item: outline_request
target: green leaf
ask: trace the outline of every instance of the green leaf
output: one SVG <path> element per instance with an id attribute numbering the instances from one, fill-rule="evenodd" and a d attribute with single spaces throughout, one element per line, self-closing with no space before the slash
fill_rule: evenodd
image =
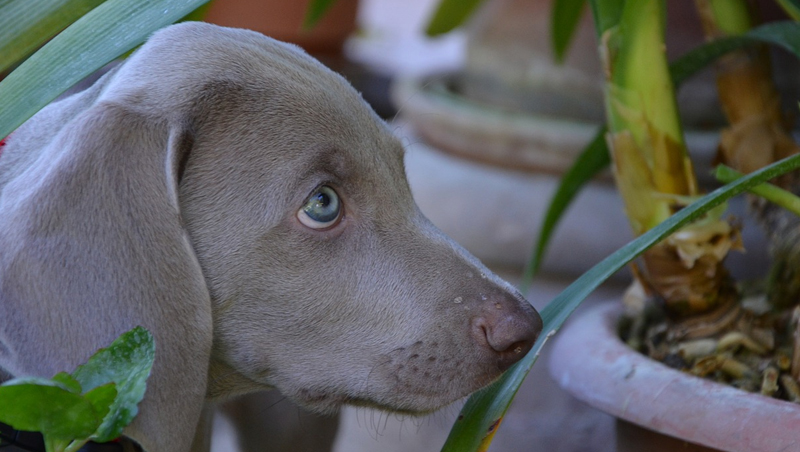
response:
<path id="1" fill-rule="evenodd" d="M 607 129 L 603 127 L 575 161 L 571 167 L 560 180 L 556 191 L 551 200 L 541 226 L 538 240 L 532 257 L 524 273 L 523 280 L 521 285 L 523 293 L 527 290 L 533 277 L 538 271 L 543 257 L 552 234 L 561 217 L 574 198 L 578 194 L 585 184 L 601 171 L 608 167 L 610 163 L 609 151 L 605 139 Z"/>
<path id="2" fill-rule="evenodd" d="M 0 72 L 4 71 L 40 46 L 57 33 L 105 0 L 7 0 L 0 2 Z"/>
<path id="3" fill-rule="evenodd" d="M 800 0 L 777 0 L 780 5 L 784 10 L 792 19 L 796 21 L 800 21 Z"/>
<path id="4" fill-rule="evenodd" d="M 153 32 L 185 16 L 208 0 L 108 0 L 84 16 L 45 45 L 0 83 L 0 137 L 6 136 L 34 114 L 70 87 L 107 63 L 145 40 Z"/>
<path id="5" fill-rule="evenodd" d="M 793 213 L 800 217 L 800 197 L 789 191 L 785 190 L 770 183 L 765 183 L 753 187 L 748 190 L 751 193 L 761 197 Z M 739 178 L 743 177 L 743 174 L 728 166 L 721 164 L 714 169 L 714 175 L 717 180 L 724 183 L 729 183 Z"/>
<path id="6" fill-rule="evenodd" d="M 543 333 L 535 343 L 532 350 L 519 362 L 513 366 L 495 383 L 472 396 L 462 410 L 442 450 L 448 452 L 465 452 L 476 451 L 481 445 L 486 446 L 485 437 L 503 417 L 520 385 L 537 358 L 542 347 L 586 297 L 609 277 L 649 248 L 662 240 L 678 229 L 699 218 L 707 211 L 719 205 L 731 197 L 768 180 L 800 167 L 800 155 L 794 155 L 756 171 L 701 198 L 623 247 L 585 273 L 563 291 L 541 311 L 544 326 Z"/>
<path id="7" fill-rule="evenodd" d="M 337 0 L 311 0 L 308 6 L 303 24 L 303 29 L 309 30 L 313 28 L 324 16 Z"/>
<path id="8" fill-rule="evenodd" d="M 100 442 L 110 441 L 120 435 L 123 428 L 129 424 L 138 412 L 138 404 L 143 398 L 146 387 L 146 380 L 150 373 L 155 354 L 155 344 L 152 335 L 143 327 L 137 327 L 117 338 L 109 347 L 97 351 L 85 364 L 78 367 L 72 374 L 81 384 L 86 392 L 110 382 L 115 383 L 117 394 L 108 414 L 104 419 L 93 438 Z"/>
<path id="9" fill-rule="evenodd" d="M 595 25 L 596 36 L 600 37 L 609 29 L 618 25 L 626 0 L 591 0 L 590 4 Z"/>
<path id="10" fill-rule="evenodd" d="M 477 7 L 481 4 L 483 0 L 441 0 L 426 29 L 427 36 L 437 36 L 449 32 L 463 24 L 472 14 Z"/>
<path id="11" fill-rule="evenodd" d="M 85 438 L 93 434 L 101 422 L 91 402 L 58 382 L 42 378 L 26 377 L 11 380 L 0 386 L 0 421 L 20 430 L 27 431 L 37 431 L 55 440 L 70 440 L 76 438 Z"/>
<path id="12" fill-rule="evenodd" d="M 111 382 L 93 389 L 84 394 L 84 398 L 90 402 L 94 408 L 98 416 L 98 419 L 104 419 L 109 412 L 118 395 L 115 383 Z"/>
<path id="13" fill-rule="evenodd" d="M 584 8 L 586 0 L 555 0 L 552 4 L 550 28 L 552 45 L 556 60 L 562 62 L 576 29 Z"/>
<path id="14" fill-rule="evenodd" d="M 762 43 L 775 45 L 783 48 L 800 58 L 800 23 L 788 21 L 770 23 L 757 27 L 742 35 L 718 39 L 697 47 L 670 64 L 670 71 L 673 81 L 676 85 L 681 83 L 690 76 L 707 66 L 716 59 L 729 52 L 752 45 Z"/>
<path id="15" fill-rule="evenodd" d="M 65 372 L 58 372 L 51 380 L 60 384 L 66 389 L 73 393 L 80 394 L 82 393 L 82 389 L 80 383 L 76 380 L 69 374 Z"/>
<path id="16" fill-rule="evenodd" d="M 733 50 L 760 42 L 772 43 L 789 49 L 798 48 L 800 40 L 800 24 L 789 22 L 781 22 L 766 25 L 755 29 L 743 36 L 717 40 L 703 45 L 681 57 L 670 64 L 670 72 L 673 82 L 677 86 L 721 56 Z M 538 269 L 552 233 L 562 214 L 592 175 L 591 171 L 601 171 L 604 167 L 592 167 L 603 163 L 601 161 L 609 162 L 608 158 L 599 161 L 599 148 L 589 149 L 595 146 L 601 146 L 607 151 L 606 142 L 598 143 L 596 137 L 583 152 L 568 173 L 564 175 L 544 217 L 536 247 L 524 273 L 522 286 L 526 287 Z M 581 160 L 588 154 L 593 158 Z M 580 178 L 584 172 L 586 177 Z"/>

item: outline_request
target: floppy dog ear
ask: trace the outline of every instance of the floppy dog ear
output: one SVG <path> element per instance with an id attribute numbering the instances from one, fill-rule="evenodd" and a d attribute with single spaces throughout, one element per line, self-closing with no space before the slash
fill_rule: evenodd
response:
<path id="1" fill-rule="evenodd" d="M 138 416 L 124 433 L 152 452 L 189 450 L 204 402 L 212 337 L 211 307 L 205 281 L 181 219 L 178 195 L 178 179 L 182 162 L 192 146 L 190 127 L 174 118 L 166 119 L 138 110 L 134 101 L 118 99 L 97 100 L 96 93 L 81 94 L 77 100 L 56 104 L 16 132 L 11 141 L 25 142 L 24 135 L 37 129 L 58 130 L 52 121 L 66 121 L 53 139 L 41 149 L 15 150 L 39 154 L 27 168 L 13 170 L 17 174 L 2 188 L 0 204 L 0 314 L 0 366 L 15 375 L 51 375 L 62 370 L 70 370 L 124 332 L 140 324 L 152 332 L 156 341 L 156 358 Z M 61 115 L 58 108 L 80 109 Z"/>

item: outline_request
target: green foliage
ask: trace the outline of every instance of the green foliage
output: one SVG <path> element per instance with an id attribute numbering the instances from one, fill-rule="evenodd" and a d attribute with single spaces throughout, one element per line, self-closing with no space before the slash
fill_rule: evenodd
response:
<path id="1" fill-rule="evenodd" d="M 0 72 L 4 71 L 12 65 L 33 51 L 61 30 L 104 1 L 105 0 L 10 0 L 0 3 Z"/>
<path id="2" fill-rule="evenodd" d="M 75 393 L 69 388 L 51 380 L 30 377 L 11 380 L 0 387 L 0 404 L 3 408 L 0 414 L 0 420 L 20 430 L 40 432 L 46 436 L 61 440 L 71 440 L 77 438 L 87 438 L 95 431 L 101 420 L 92 402 L 79 393 Z"/>
<path id="3" fill-rule="evenodd" d="M 687 78 L 728 52 L 752 45 L 762 43 L 775 45 L 789 51 L 800 59 L 800 25 L 790 21 L 770 23 L 757 27 L 742 35 L 718 39 L 705 44 L 692 50 L 671 65 L 670 70 L 673 80 L 676 85 L 681 83 Z"/>
<path id="4" fill-rule="evenodd" d="M 492 440 L 486 433 L 494 430 L 504 415 L 523 380 L 536 360 L 542 347 L 586 297 L 609 277 L 649 248 L 684 226 L 702 217 L 704 213 L 719 205 L 731 197 L 782 174 L 800 168 L 800 155 L 794 155 L 741 178 L 702 197 L 657 226 L 626 245 L 582 275 L 562 292 L 541 311 L 544 326 L 542 334 L 528 354 L 519 362 L 513 366 L 495 383 L 473 395 L 467 402 L 453 427 L 443 448 L 442 452 L 463 452 L 485 450 L 488 445 L 485 440 Z"/>
<path id="5" fill-rule="evenodd" d="M 464 23 L 484 0 L 441 0 L 426 29 L 427 36 L 437 36 L 451 31 Z"/>
<path id="6" fill-rule="evenodd" d="M 550 27 L 552 45 L 556 61 L 562 62 L 567 50 L 576 30 L 587 0 L 553 0 L 552 5 Z"/>
<path id="7" fill-rule="evenodd" d="M 571 285 L 542 311 L 546 332 L 554 333 L 583 299 L 617 269 L 685 223 L 689 217 L 696 216 L 744 189 L 739 179 L 734 185 L 730 185 L 704 197 L 631 243 L 596 266 Z M 446 442 L 443 451 L 463 451 L 486 450 L 515 393 L 537 357 L 548 336 L 544 336 L 537 341 L 532 351 L 493 385 L 473 395 L 463 409 Z M 710 42 L 688 53 L 670 65 L 670 75 L 675 87 L 719 57 L 733 50 L 759 43 L 768 43 L 782 47 L 799 56 L 800 27 L 791 22 L 765 24 L 744 35 Z M 605 142 L 599 144 L 595 138 L 562 181 L 543 221 L 542 232 L 525 280 L 529 281 L 533 271 L 538 267 L 553 228 L 573 198 L 590 178 L 593 173 L 602 169 L 603 163 L 595 153 L 601 145 L 606 150 Z M 599 11 L 595 18 L 598 35 L 616 25 L 622 16 L 625 0 L 590 0 Z M 775 176 L 762 177 L 767 173 L 759 172 L 758 178 L 763 181 Z M 780 162 L 797 168 L 798 164 L 795 157 L 794 163 Z M 776 171 L 776 165 L 761 171 Z M 788 171 L 792 169 L 784 166 L 780 171 Z M 748 187 L 757 183 L 748 181 Z"/>
<path id="8" fill-rule="evenodd" d="M 776 0 L 786 12 L 792 19 L 796 21 L 800 21 L 800 0 Z"/>
<path id="9" fill-rule="evenodd" d="M 108 0 L 86 14 L 49 42 L 22 64 L 4 80 L 0 84 L 0 137 L 4 137 L 67 89 L 104 65 L 144 41 L 153 32 L 180 19 L 209 0 L 144 0 L 140 1 Z M 0 18 L 17 2 L 0 3 Z"/>
<path id="10" fill-rule="evenodd" d="M 619 23 L 625 6 L 626 0 L 590 0 L 590 4 L 593 12 L 593 16 L 595 24 L 595 31 L 599 39 L 605 32 Z"/>
<path id="11" fill-rule="evenodd" d="M 123 428 L 132 421 L 137 412 L 137 405 L 144 395 L 147 377 L 149 376 L 155 353 L 153 338 L 148 331 L 140 327 L 132 330 L 115 341 L 110 347 L 100 350 L 85 364 L 78 367 L 72 374 L 85 390 L 90 390 L 113 381 L 119 393 L 110 407 L 111 416 L 107 417 L 94 436 L 100 442 L 108 441 L 119 436 Z"/>
<path id="12" fill-rule="evenodd" d="M 314 27 L 324 16 L 337 0 L 312 0 L 310 2 L 304 19 L 303 28 L 308 30 Z"/>
<path id="13" fill-rule="evenodd" d="M 144 396 L 146 384 L 155 356 L 155 345 L 152 335 L 141 326 L 119 336 L 109 347 L 100 350 L 71 374 L 60 372 L 51 379 L 27 377 L 13 379 L 0 386 L 0 421 L 20 430 L 42 432 L 49 452 L 76 450 L 89 440 L 104 442 L 117 438 L 136 415 L 138 404 Z"/>
<path id="14" fill-rule="evenodd" d="M 530 261 L 523 277 L 523 287 L 527 286 L 539 268 L 555 227 L 574 198 L 596 173 L 607 167 L 610 162 L 609 158 L 601 156 L 601 152 L 609 152 L 606 143 L 597 136 L 587 147 L 559 182 L 559 186 L 551 200 L 542 222 L 539 236 Z M 741 36 L 716 40 L 705 44 L 687 53 L 670 64 L 670 74 L 676 87 L 721 56 L 736 49 L 760 43 L 767 43 L 782 47 L 800 56 L 798 44 L 800 40 L 800 27 L 791 22 L 779 22 L 760 26 Z"/>
<path id="15" fill-rule="evenodd" d="M 800 197 L 788 191 L 769 183 L 765 183 L 753 187 L 748 190 L 750 192 L 780 206 L 796 215 L 800 216 Z M 724 183 L 730 183 L 743 176 L 743 174 L 725 165 L 719 165 L 715 168 L 714 175 L 717 180 Z"/>

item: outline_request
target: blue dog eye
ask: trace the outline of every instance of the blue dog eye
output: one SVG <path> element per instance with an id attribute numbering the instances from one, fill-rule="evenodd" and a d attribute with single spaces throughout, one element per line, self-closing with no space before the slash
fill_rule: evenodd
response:
<path id="1" fill-rule="evenodd" d="M 310 195 L 305 204 L 298 213 L 298 218 L 304 225 L 314 229 L 325 229 L 335 224 L 341 218 L 341 205 L 340 200 L 336 192 L 330 186 L 321 186 Z"/>

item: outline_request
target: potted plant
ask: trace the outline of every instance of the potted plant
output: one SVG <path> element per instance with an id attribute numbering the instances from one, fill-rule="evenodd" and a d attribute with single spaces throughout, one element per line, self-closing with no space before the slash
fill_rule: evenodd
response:
<path id="1" fill-rule="evenodd" d="M 422 207 L 438 225 L 481 258 L 491 262 L 520 266 L 527 262 L 539 219 L 546 212 L 546 199 L 556 188 L 560 179 L 603 124 L 603 80 L 590 16 L 576 17 L 576 32 L 571 50 L 550 50 L 549 32 L 561 26 L 547 24 L 555 2 L 547 0 L 501 0 L 482 4 L 466 28 L 466 56 L 463 69 L 401 78 L 395 85 L 393 97 L 400 108 L 402 121 L 409 123 L 413 135 L 445 155 L 439 160 L 453 172 L 464 165 L 450 165 L 451 161 L 471 163 L 473 168 L 486 168 L 484 177 L 476 171 L 474 184 L 485 194 L 474 202 L 488 197 L 484 215 L 469 214 L 459 217 L 450 209 Z M 590 182 L 591 190 L 583 190 L 579 207 L 571 209 L 569 227 L 560 229 L 552 244 L 558 249 L 545 263 L 548 271 L 577 275 L 631 239 L 620 207 L 612 201 L 616 195 L 608 172 Z M 688 119 L 686 138 L 696 162 L 711 162 L 719 136 L 713 124 L 722 124 L 712 73 L 688 80 L 681 91 L 681 110 Z M 703 40 L 702 31 L 691 3 L 677 5 L 677 14 L 670 15 L 669 26 L 678 29 L 668 35 L 667 49 L 677 56 Z M 520 179 L 517 191 L 542 193 L 542 202 L 535 203 L 536 196 L 524 197 L 521 210 L 515 210 L 504 189 L 481 183 L 499 169 L 510 171 L 494 186 L 502 187 Z M 443 180 L 422 181 L 423 188 L 450 203 L 456 189 Z M 587 240 L 579 223 L 594 222 L 592 240 Z M 567 250 L 578 241 L 585 251 L 579 256 Z M 449 16 L 443 7 L 442 20 L 432 21 L 431 33 Z M 467 198 L 474 196 L 471 184 L 461 184 Z M 708 180 L 705 170 L 700 172 L 701 180 Z M 462 179 L 471 173 L 465 170 Z"/>
<path id="2" fill-rule="evenodd" d="M 604 75 L 607 129 L 584 153 L 570 172 L 565 183 L 579 185 L 601 165 L 585 165 L 586 161 L 611 152 L 612 166 L 636 240 L 582 276 L 543 311 L 545 322 L 554 333 L 578 298 L 585 296 L 595 278 L 607 276 L 613 262 L 627 261 L 642 252 L 636 267 L 637 286 L 628 294 L 642 313 L 645 300 L 655 300 L 665 320 L 649 327 L 651 334 L 633 338 L 652 344 L 658 332 L 666 346 L 656 347 L 667 360 L 680 357 L 691 370 L 725 373 L 731 365 L 759 382 L 761 391 L 794 397 L 800 360 L 800 353 L 794 353 L 789 365 L 779 351 L 772 359 L 783 363 L 772 367 L 767 357 L 762 367 L 745 365 L 729 349 L 746 349 L 765 356 L 767 349 L 780 348 L 780 332 L 795 330 L 787 304 L 796 303 L 793 262 L 796 216 L 784 210 L 797 200 L 786 191 L 766 201 L 753 200 L 770 236 L 775 263 L 767 293 L 768 303 L 747 303 L 722 263 L 729 250 L 738 247 L 738 231 L 719 210 L 706 213 L 697 223 L 671 236 L 666 225 L 676 226 L 680 219 L 697 214 L 698 203 L 704 203 L 686 146 L 672 86 L 721 54 L 717 75 L 723 109 L 733 125 L 723 132 L 721 155 L 725 163 L 747 174 L 798 152 L 781 116 L 779 98 L 763 64 L 763 49 L 733 51 L 746 42 L 764 41 L 783 46 L 798 55 L 800 25 L 789 21 L 750 30 L 752 21 L 743 2 L 697 2 L 710 43 L 669 67 L 664 54 L 664 2 L 591 1 Z M 469 401 L 444 448 L 448 450 L 485 450 L 501 420 L 506 401 L 510 400 L 526 370 L 514 371 L 491 389 Z M 572 382 L 602 379 L 598 367 L 583 366 L 588 354 L 571 353 L 565 345 L 556 349 L 553 368 L 558 380 L 571 389 Z M 688 352 L 682 342 L 702 340 L 709 352 Z M 655 411 L 652 396 L 639 410 L 646 415 L 629 419 L 637 423 Z M 598 337 L 588 337 L 582 345 L 601 358 L 609 358 L 590 344 Z M 584 2 L 556 2 L 563 18 L 565 8 L 581 6 Z M 783 176 L 774 183 L 793 189 L 793 176 Z M 786 402 L 768 402 L 792 413 L 800 409 Z M 615 414 L 624 414 L 632 399 L 623 397 Z M 597 321 L 607 329 L 609 313 L 594 313 Z M 789 13 L 797 14 L 797 2 L 781 2 Z M 724 168 L 717 176 L 725 182 L 738 177 L 722 174 L 730 171 Z M 595 400 L 612 397 L 589 389 Z M 777 330 L 762 331 L 769 317 Z M 731 443 L 706 443 L 712 447 L 730 448 Z M 787 347 L 800 350 L 789 333 Z M 454 6 L 454 2 L 443 2 L 440 12 Z M 620 387 L 627 374 L 618 377 L 614 384 Z M 748 450 L 748 443 L 742 440 L 740 450 Z M 693 437 L 688 440 L 703 443 L 706 439 Z M 520 369 L 536 360 L 532 356 Z M 774 341 L 762 347 L 758 341 Z M 662 388 L 655 382 L 654 394 Z M 648 328 L 636 327 L 634 333 Z"/>

